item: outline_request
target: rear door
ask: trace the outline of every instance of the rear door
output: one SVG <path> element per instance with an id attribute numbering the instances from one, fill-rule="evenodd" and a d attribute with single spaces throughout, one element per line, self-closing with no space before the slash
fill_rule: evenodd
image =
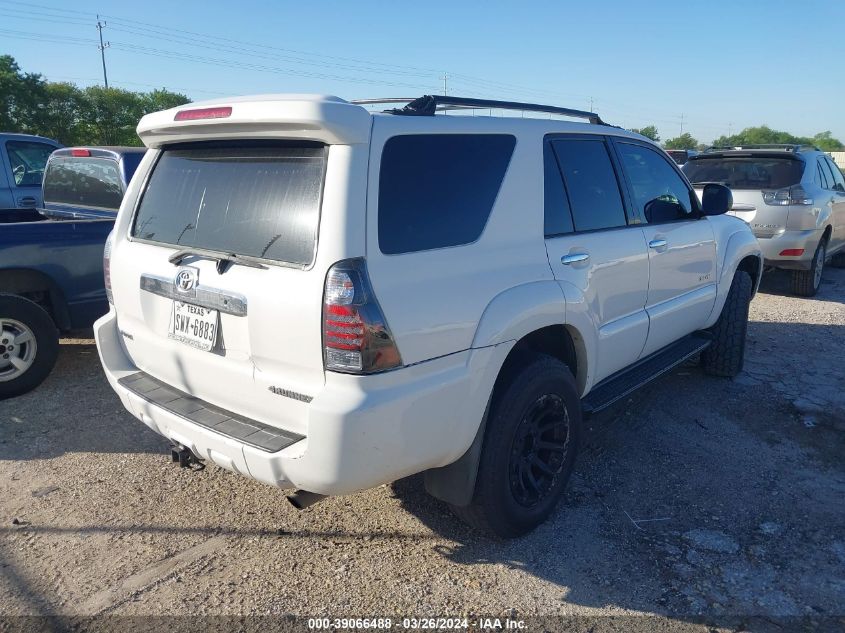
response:
<path id="1" fill-rule="evenodd" d="M 261 421 L 304 433 L 306 420 L 302 409 L 324 383 L 321 334 L 322 295 L 327 265 L 315 256 L 325 180 L 333 176 L 345 183 L 350 148 L 305 141 L 220 141 L 179 144 L 161 150 L 150 172 L 128 232 L 128 239 L 116 242 L 112 258 L 112 282 L 121 332 L 130 357 L 140 369 L 201 399 Z M 242 258 L 242 264 L 231 264 L 224 258 L 233 254 Z"/>
<path id="2" fill-rule="evenodd" d="M 575 292 L 565 292 L 567 296 L 579 295 L 587 304 L 598 331 L 598 346 L 594 381 L 597 382 L 635 362 L 640 355 L 648 335 L 648 320 L 645 310 L 648 286 L 648 258 L 642 230 L 636 225 L 629 225 L 622 191 L 608 140 L 603 136 L 583 135 L 569 135 L 546 140 L 544 149 L 546 188 L 546 248 L 554 275 L 561 284 L 573 287 Z"/>
<path id="3" fill-rule="evenodd" d="M 836 165 L 831 159 L 824 157 L 819 160 L 821 167 L 823 163 L 828 169 L 828 183 L 830 191 L 832 195 L 831 204 L 833 230 L 828 250 L 829 252 L 840 249 L 845 245 L 845 178 L 842 173 Z"/>
<path id="4" fill-rule="evenodd" d="M 615 144 L 636 213 L 645 223 L 641 225 L 645 241 L 648 247 L 649 281 L 646 309 L 650 322 L 647 342 L 641 354 L 646 356 L 704 326 L 712 310 L 716 295 L 715 270 L 716 254 L 714 234 L 710 223 L 701 215 L 695 194 L 672 163 L 658 150 L 634 140 L 616 139 Z"/>

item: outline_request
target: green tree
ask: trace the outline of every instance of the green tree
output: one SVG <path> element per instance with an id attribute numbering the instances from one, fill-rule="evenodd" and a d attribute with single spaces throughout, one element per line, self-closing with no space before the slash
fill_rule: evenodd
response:
<path id="1" fill-rule="evenodd" d="M 154 90 L 142 96 L 144 114 L 168 109 L 183 105 L 191 101 L 186 95 L 178 93 L 174 93 L 162 88 Z"/>
<path id="2" fill-rule="evenodd" d="M 32 133 L 38 133 L 37 124 L 38 112 L 43 99 L 45 82 L 41 75 L 23 72 L 13 57 L 3 54 L 0 58 L 0 131 Z"/>
<path id="3" fill-rule="evenodd" d="M 77 145 L 86 143 L 86 129 L 83 117 L 85 109 L 85 101 L 82 91 L 73 84 L 69 83 L 46 83 L 43 103 L 38 115 L 36 126 L 40 134 L 57 140 L 65 145 Z"/>
<path id="4" fill-rule="evenodd" d="M 818 133 L 811 139 L 811 143 L 815 145 L 824 151 L 828 152 L 841 151 L 845 151 L 845 145 L 839 140 L 832 137 L 832 133 L 828 131 Z"/>
<path id="5" fill-rule="evenodd" d="M 656 142 L 660 142 L 660 138 L 657 127 L 653 125 L 650 125 L 645 127 L 637 129 L 638 128 L 631 129 L 632 132 L 640 134 Z"/>
<path id="6" fill-rule="evenodd" d="M 664 144 L 665 149 L 696 149 L 699 144 L 698 140 L 693 137 L 688 133 L 684 133 L 679 136 L 668 140 Z"/>

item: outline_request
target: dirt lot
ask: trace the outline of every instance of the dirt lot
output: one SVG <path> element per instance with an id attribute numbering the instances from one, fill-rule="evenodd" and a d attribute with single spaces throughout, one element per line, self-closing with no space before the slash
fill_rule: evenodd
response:
<path id="1" fill-rule="evenodd" d="M 424 495 L 417 477 L 350 497 L 330 499 L 301 513 L 286 504 L 281 492 L 211 466 L 197 473 L 169 464 L 165 442 L 125 412 L 103 378 L 91 340 L 65 340 L 57 370 L 38 391 L 0 404 L 0 614 L 292 614 L 340 617 L 379 615 L 662 615 L 661 630 L 699 629 L 702 615 L 731 629 L 742 628 L 745 616 L 760 616 L 786 631 L 800 626 L 784 616 L 813 616 L 822 629 L 841 623 L 823 618 L 845 614 L 845 270 L 828 270 L 819 296 L 811 301 L 787 296 L 785 275 L 769 275 L 753 303 L 746 371 L 734 381 L 705 377 L 695 364 L 686 366 L 590 422 L 586 445 L 565 499 L 552 521 L 525 538 L 509 542 L 488 541 L 459 524 L 442 504 Z"/>

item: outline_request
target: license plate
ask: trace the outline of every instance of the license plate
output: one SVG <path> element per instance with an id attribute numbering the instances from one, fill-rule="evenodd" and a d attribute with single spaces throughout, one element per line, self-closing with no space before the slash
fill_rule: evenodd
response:
<path id="1" fill-rule="evenodd" d="M 168 337 L 207 352 L 213 348 L 216 340 L 218 325 L 218 311 L 174 300 L 173 311 Z"/>

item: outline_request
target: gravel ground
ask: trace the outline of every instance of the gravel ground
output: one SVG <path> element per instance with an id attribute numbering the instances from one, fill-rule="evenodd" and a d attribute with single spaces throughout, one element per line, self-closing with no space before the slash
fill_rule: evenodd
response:
<path id="1" fill-rule="evenodd" d="M 700 617 L 735 631 L 752 615 L 783 624 L 787 616 L 813 616 L 820 628 L 836 624 L 824 617 L 845 615 L 845 383 L 845 270 L 828 270 L 816 299 L 789 297 L 785 274 L 770 274 L 752 305 L 746 371 L 733 381 L 705 377 L 696 365 L 687 365 L 589 422 L 586 442 L 566 497 L 551 521 L 524 538 L 508 542 L 489 541 L 461 525 L 441 503 L 424 495 L 417 477 L 352 496 L 329 499 L 301 513 L 289 506 L 279 491 L 212 466 L 196 472 L 170 465 L 165 442 L 125 412 L 105 381 L 91 339 L 66 339 L 54 374 L 34 393 L 0 403 L 0 614 L 129 615 L 292 614 L 340 617 L 382 615 L 597 616 L 659 614 L 647 629 L 708 631 Z"/>

